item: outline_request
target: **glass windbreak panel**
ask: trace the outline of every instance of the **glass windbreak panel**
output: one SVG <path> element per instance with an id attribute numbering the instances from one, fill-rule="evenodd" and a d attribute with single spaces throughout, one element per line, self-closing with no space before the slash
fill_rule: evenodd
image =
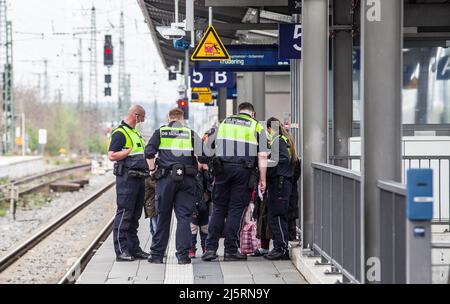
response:
<path id="1" fill-rule="evenodd" d="M 352 56 L 353 64 L 353 120 L 356 121 L 360 121 L 360 101 L 361 97 L 360 90 L 360 80 L 361 74 L 360 76 L 361 59 L 360 48 L 358 47 L 354 47 Z"/>
<path id="2" fill-rule="evenodd" d="M 414 48 L 404 50 L 404 54 L 403 58 L 404 64 L 403 68 L 404 72 L 403 77 L 403 122 L 409 124 L 445 124 L 450 123 L 450 48 L 434 47 L 436 48 Z"/>
<path id="3" fill-rule="evenodd" d="M 403 120 L 404 124 L 450 124 L 450 47 L 446 48 L 438 47 L 429 48 L 416 48 L 404 49 L 403 56 L 403 92 L 402 96 Z M 360 121 L 360 73 L 359 64 L 355 63 L 359 58 L 359 49 L 355 49 L 354 55 L 353 96 L 353 111 L 354 121 Z"/>

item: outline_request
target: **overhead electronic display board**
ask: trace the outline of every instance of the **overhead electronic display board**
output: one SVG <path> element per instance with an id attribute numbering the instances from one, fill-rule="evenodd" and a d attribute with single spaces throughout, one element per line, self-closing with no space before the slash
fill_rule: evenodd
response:
<path id="1" fill-rule="evenodd" d="M 220 71 L 247 72 L 268 71 L 290 71 L 290 61 L 285 59 L 280 59 L 278 55 L 278 45 L 227 45 L 226 47 L 231 58 L 230 60 L 212 61 L 199 61 L 195 62 L 195 69 L 199 71 L 203 70 Z"/>

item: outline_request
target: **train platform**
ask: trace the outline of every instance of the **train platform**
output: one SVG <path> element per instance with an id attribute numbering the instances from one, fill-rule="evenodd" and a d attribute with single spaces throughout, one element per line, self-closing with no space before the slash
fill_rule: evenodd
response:
<path id="1" fill-rule="evenodd" d="M 6 178 L 13 179 L 23 177 L 29 175 L 40 173 L 45 171 L 46 167 L 45 162 L 42 156 L 0 156 L 0 178 Z"/>
<path id="2" fill-rule="evenodd" d="M 306 284 L 307 282 L 291 261 L 269 261 L 261 257 L 249 257 L 247 261 L 223 262 L 223 238 L 220 244 L 218 252 L 220 256 L 218 260 L 211 262 L 205 262 L 201 260 L 201 250 L 197 248 L 197 258 L 193 259 L 190 265 L 178 265 L 175 255 L 175 229 L 177 220 L 173 219 L 168 249 L 164 264 L 152 264 L 144 260 L 129 262 L 116 262 L 113 246 L 112 233 L 98 250 L 78 279 L 76 284 Z M 141 219 L 138 235 L 143 249 L 148 253 L 151 243 L 151 238 L 148 219 Z"/>

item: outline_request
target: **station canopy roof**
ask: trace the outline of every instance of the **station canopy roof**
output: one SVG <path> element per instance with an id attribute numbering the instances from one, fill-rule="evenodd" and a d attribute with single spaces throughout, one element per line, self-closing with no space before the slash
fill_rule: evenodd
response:
<path id="1" fill-rule="evenodd" d="M 256 44 L 268 44 L 277 43 L 277 33 L 278 23 L 289 23 L 293 20 L 287 6 L 274 7 L 214 7 L 213 12 L 213 24 L 220 36 L 224 44 L 243 44 L 247 43 Z M 161 56 L 166 67 L 173 66 L 178 67 L 178 60 L 184 60 L 184 52 L 175 50 L 171 40 L 164 39 L 156 29 L 157 26 L 169 26 L 174 20 L 174 0 L 139 0 L 140 4 L 154 40 L 157 44 Z M 208 7 L 205 6 L 205 0 L 195 0 L 195 27 L 197 32 L 196 39 L 197 43 L 201 37 L 203 32 L 208 26 Z M 185 18 L 185 0 L 179 0 L 179 19 L 181 23 Z M 190 37 L 186 37 L 186 40 L 190 41 Z"/>
<path id="2" fill-rule="evenodd" d="M 292 23 L 292 13 L 289 9 L 287 0 L 194 0 L 195 14 L 196 43 L 198 42 L 208 25 L 208 5 L 213 6 L 213 24 L 225 44 L 268 44 L 277 43 L 278 37 L 278 23 Z M 447 46 L 450 42 L 450 0 L 404 0 L 405 4 L 404 30 L 405 40 L 405 47 Z M 184 60 L 184 52 L 174 49 L 172 40 L 165 39 L 156 31 L 156 26 L 169 26 L 174 20 L 174 13 L 175 9 L 174 0 L 138 0 L 160 55 L 166 68 L 173 66 L 178 69 L 179 60 Z M 185 17 L 185 0 L 179 0 L 179 22 L 183 21 Z M 359 29 L 359 13 L 357 7 L 355 13 L 355 28 L 357 33 Z M 330 0 L 330 6 L 340 5 L 342 0 Z M 190 37 L 186 37 L 186 41 L 190 41 Z M 359 1 L 354 2 L 357 6 Z M 329 9 L 331 15 L 333 10 Z"/>

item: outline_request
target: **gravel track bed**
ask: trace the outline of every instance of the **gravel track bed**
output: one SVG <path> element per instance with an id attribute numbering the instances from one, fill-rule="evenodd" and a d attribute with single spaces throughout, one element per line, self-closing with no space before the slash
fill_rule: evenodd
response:
<path id="1" fill-rule="evenodd" d="M 33 283 L 40 284 L 57 283 L 59 280 L 72 265 L 77 260 L 115 213 L 115 187 L 112 187 L 94 202 L 88 206 L 66 223 L 45 239 L 10 267 L 0 274 L 0 284 L 5 283 Z"/>
<path id="2" fill-rule="evenodd" d="M 5 255 L 12 247 L 23 241 L 36 232 L 36 230 L 55 219 L 79 202 L 89 196 L 114 177 L 111 173 L 103 175 L 91 175 L 89 184 L 83 188 L 76 192 L 68 192 L 59 194 L 48 203 L 40 207 L 26 208 L 28 209 L 18 208 L 16 214 L 16 221 L 11 221 L 8 214 L 4 217 L 0 217 L 0 257 Z"/>

